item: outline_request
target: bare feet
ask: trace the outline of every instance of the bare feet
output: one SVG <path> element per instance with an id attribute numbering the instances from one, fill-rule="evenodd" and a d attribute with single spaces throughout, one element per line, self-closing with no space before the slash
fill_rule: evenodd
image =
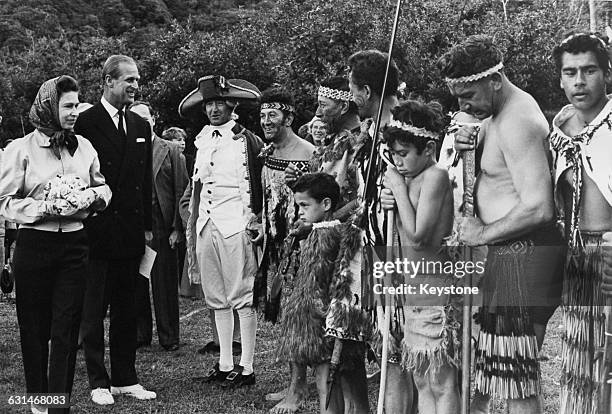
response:
<path id="1" fill-rule="evenodd" d="M 278 392 L 270 393 L 265 395 L 265 400 L 268 401 L 273 401 L 271 402 L 279 401 L 285 398 L 288 392 L 289 387 L 284 389 Z"/>
<path id="2" fill-rule="evenodd" d="M 488 396 L 478 393 L 476 393 L 473 398 L 470 407 L 470 414 L 489 414 L 490 399 Z"/>
<path id="3" fill-rule="evenodd" d="M 292 414 L 297 412 L 302 404 L 306 398 L 307 390 L 297 390 L 296 388 L 295 392 L 287 394 L 286 397 L 270 410 L 270 414 Z"/>

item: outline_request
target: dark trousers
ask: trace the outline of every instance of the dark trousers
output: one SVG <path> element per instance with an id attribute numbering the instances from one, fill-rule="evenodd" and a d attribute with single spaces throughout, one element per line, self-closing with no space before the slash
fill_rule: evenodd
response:
<path id="1" fill-rule="evenodd" d="M 136 341 L 135 286 L 140 259 L 114 260 L 106 260 L 92 259 L 89 263 L 87 283 L 81 328 L 82 340 L 90 386 L 93 389 L 114 386 L 126 386 L 133 385 L 138 383 L 135 367 Z M 103 321 L 108 309 L 110 304 L 110 323 L 109 336 L 111 375 L 109 379 L 104 363 L 104 328 Z"/>
<path id="2" fill-rule="evenodd" d="M 88 247 L 87 236 L 84 230 L 73 232 L 48 232 L 30 229 L 22 229 L 18 232 L 13 261 L 16 289 L 16 301 L 27 393 L 71 393 L 72 389 L 77 349 L 77 342 L 87 271 Z M 50 409 L 50 412 L 68 412 L 70 409 Z M 52 345 L 49 350 L 49 339 Z"/>
<path id="3" fill-rule="evenodd" d="M 157 253 L 151 273 L 150 282 L 153 294 L 153 301 L 157 331 L 160 345 L 167 346 L 179 344 L 179 312 L 178 295 L 179 273 L 177 265 L 177 250 L 169 247 L 169 232 L 163 228 L 161 212 L 158 206 L 153 205 L 153 238 L 151 246 Z M 149 292 L 149 280 L 139 274 L 137 284 L 137 311 L 138 317 L 137 342 L 149 344 L 152 339 L 152 319 Z"/>
<path id="4" fill-rule="evenodd" d="M 152 341 L 152 317 L 150 300 L 150 280 L 140 274 L 136 278 L 135 301 L 137 330 L 136 341 L 138 346 L 146 345 L 150 345 Z"/>

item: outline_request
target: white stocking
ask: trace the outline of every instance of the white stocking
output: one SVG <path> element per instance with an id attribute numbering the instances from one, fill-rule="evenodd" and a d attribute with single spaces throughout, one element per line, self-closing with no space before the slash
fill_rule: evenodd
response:
<path id="1" fill-rule="evenodd" d="M 237 310 L 239 318 L 242 350 L 241 354 L 240 365 L 243 366 L 243 375 L 248 375 L 253 373 L 253 365 L 255 346 L 257 322 L 257 316 L 252 307 L 245 307 Z"/>
<path id="2" fill-rule="evenodd" d="M 215 317 L 215 322 L 219 338 L 220 351 L 219 364 L 219 369 L 222 371 L 230 371 L 234 368 L 232 352 L 232 335 L 234 327 L 234 321 L 233 312 L 231 308 L 219 309 L 214 311 Z"/>

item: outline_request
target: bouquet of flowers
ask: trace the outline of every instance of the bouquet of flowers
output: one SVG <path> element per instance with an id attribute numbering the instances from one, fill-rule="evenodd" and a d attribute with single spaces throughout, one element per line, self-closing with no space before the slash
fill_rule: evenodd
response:
<path id="1" fill-rule="evenodd" d="M 58 175 L 45 185 L 44 190 L 44 199 L 50 205 L 51 213 L 58 215 L 69 215 L 73 214 L 77 211 L 88 207 L 95 200 L 95 193 L 92 191 L 85 191 L 87 187 L 86 183 L 79 177 L 75 175 Z"/>

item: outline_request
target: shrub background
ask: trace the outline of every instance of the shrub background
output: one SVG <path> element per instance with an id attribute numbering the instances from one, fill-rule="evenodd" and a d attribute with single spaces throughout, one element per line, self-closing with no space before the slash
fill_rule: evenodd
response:
<path id="1" fill-rule="evenodd" d="M 69 10 L 67 1 L 8 0 L 0 8 L 0 46 L 0 113 L 5 118 L 0 128 L 0 140 L 18 137 L 31 130 L 27 115 L 38 88 L 45 79 L 68 73 L 81 81 L 81 101 L 96 102 L 101 94 L 101 65 L 110 54 L 125 53 L 138 60 L 141 77 L 140 98 L 150 101 L 159 113 L 157 132 L 168 126 L 182 126 L 194 133 L 202 124 L 180 119 L 177 112 L 178 103 L 195 85 L 200 76 L 217 73 L 249 80 L 263 90 L 275 82 L 285 85 L 294 93 L 303 118 L 297 124 L 305 123 L 314 110 L 317 83 L 325 77 L 346 72 L 345 61 L 351 53 L 364 47 L 387 51 L 396 0 L 296 0 L 256 1 L 214 0 L 209 2 L 145 0 L 106 0 L 98 1 L 72 0 L 73 8 Z M 486 33 L 495 37 L 504 49 L 506 70 L 511 80 L 534 96 L 543 109 L 551 114 L 565 103 L 549 53 L 569 28 L 585 30 L 584 8 L 578 8 L 575 0 L 511 0 L 505 15 L 501 0 L 404 0 L 394 55 L 410 94 L 438 100 L 450 111 L 455 105 L 440 77 L 435 65 L 437 58 L 454 43 L 469 34 Z M 259 133 L 256 115 L 242 121 Z"/>

